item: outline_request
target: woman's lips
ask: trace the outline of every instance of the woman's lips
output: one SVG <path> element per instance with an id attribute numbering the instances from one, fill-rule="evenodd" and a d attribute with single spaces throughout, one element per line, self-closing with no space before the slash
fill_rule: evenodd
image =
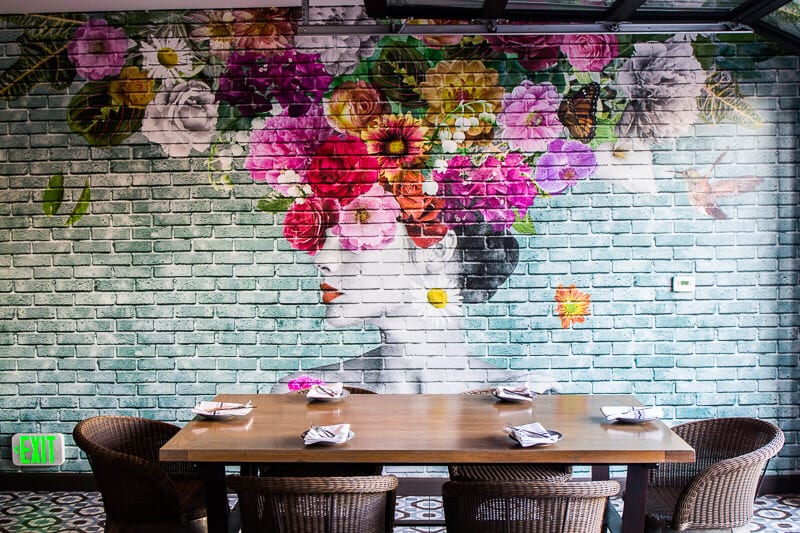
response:
<path id="1" fill-rule="evenodd" d="M 336 288 L 326 283 L 319 284 L 322 291 L 322 298 L 323 302 L 327 304 L 330 303 L 338 297 L 342 295 Z"/>

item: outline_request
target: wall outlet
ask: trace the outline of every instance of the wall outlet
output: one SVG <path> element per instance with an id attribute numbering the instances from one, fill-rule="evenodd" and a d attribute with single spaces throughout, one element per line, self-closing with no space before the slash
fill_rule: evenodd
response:
<path id="1" fill-rule="evenodd" d="M 674 276 L 672 280 L 672 288 L 673 292 L 693 292 L 695 289 L 695 276 L 681 275 L 683 276 Z"/>

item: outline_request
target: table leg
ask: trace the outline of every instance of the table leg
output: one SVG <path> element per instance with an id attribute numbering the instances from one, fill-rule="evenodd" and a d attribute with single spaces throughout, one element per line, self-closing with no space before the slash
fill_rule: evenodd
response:
<path id="1" fill-rule="evenodd" d="M 593 481 L 610 480 L 610 469 L 609 465 L 596 465 L 591 465 L 591 478 Z"/>
<path id="2" fill-rule="evenodd" d="M 225 465 L 220 463 L 210 463 L 202 465 L 205 471 L 206 481 L 206 505 L 208 528 L 208 533 L 228 533 L 228 515 L 229 511 L 225 478 Z"/>
<path id="3" fill-rule="evenodd" d="M 648 470 L 654 467 L 654 465 L 640 464 L 629 464 L 627 467 L 627 472 L 623 514 L 622 517 L 622 533 L 643 533 L 645 525 L 645 510 L 647 494 L 648 478 Z"/>

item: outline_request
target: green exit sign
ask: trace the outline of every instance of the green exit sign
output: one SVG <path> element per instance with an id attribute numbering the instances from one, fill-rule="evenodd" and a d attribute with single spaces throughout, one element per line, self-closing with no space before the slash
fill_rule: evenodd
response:
<path id="1" fill-rule="evenodd" d="M 64 441 L 63 434 L 58 433 L 52 434 L 24 434 L 20 433 L 12 436 L 12 461 L 15 466 L 57 466 L 64 463 Z"/>

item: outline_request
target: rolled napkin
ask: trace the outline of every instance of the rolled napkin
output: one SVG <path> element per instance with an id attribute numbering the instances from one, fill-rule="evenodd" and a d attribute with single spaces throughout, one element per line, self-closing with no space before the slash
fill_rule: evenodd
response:
<path id="1" fill-rule="evenodd" d="M 341 397 L 343 392 L 343 385 L 340 381 L 336 383 L 328 384 L 315 384 L 308 390 L 307 397 L 314 399 L 328 399 Z"/>
<path id="2" fill-rule="evenodd" d="M 520 386 L 498 386 L 495 391 L 495 396 L 500 399 L 514 401 L 532 401 L 537 394 L 531 390 L 529 384 L 525 384 Z"/>
<path id="3" fill-rule="evenodd" d="M 308 431 L 303 433 L 304 444 L 307 445 L 318 443 L 332 443 L 337 444 L 346 442 L 351 437 L 350 424 L 335 424 L 337 425 L 320 426 L 312 425 Z"/>
<path id="4" fill-rule="evenodd" d="M 194 413 L 206 417 L 216 417 L 239 416 L 247 415 L 253 408 L 250 402 L 244 404 L 240 403 L 205 401 L 200 401 L 191 411 Z"/>
<path id="5" fill-rule="evenodd" d="M 617 420 L 630 422 L 643 421 L 658 419 L 663 417 L 663 408 L 654 406 L 602 406 L 601 411 L 608 421 L 615 421 Z"/>
<path id="6" fill-rule="evenodd" d="M 508 426 L 504 429 L 523 447 L 545 444 L 552 444 L 559 441 L 561 436 L 552 434 L 539 423 L 535 422 L 519 426 Z"/>

